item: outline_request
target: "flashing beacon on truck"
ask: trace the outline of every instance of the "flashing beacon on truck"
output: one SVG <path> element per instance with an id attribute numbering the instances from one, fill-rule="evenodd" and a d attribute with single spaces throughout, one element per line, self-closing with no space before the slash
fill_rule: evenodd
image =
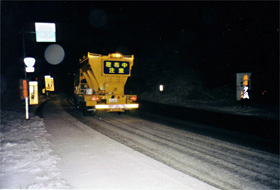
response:
<path id="1" fill-rule="evenodd" d="M 109 112 L 124 112 L 127 110 L 137 109 L 140 105 L 136 102 L 137 100 L 137 95 L 126 95 L 124 92 L 124 88 L 128 78 L 131 76 L 131 70 L 133 65 L 134 55 L 123 55 L 119 53 L 111 53 L 107 55 L 104 55 L 93 53 L 88 52 L 87 56 L 85 56 L 79 60 L 80 64 L 79 74 L 75 80 L 74 85 L 74 100 L 76 108 L 81 109 L 84 115 L 93 114 L 98 110 L 106 110 Z"/>

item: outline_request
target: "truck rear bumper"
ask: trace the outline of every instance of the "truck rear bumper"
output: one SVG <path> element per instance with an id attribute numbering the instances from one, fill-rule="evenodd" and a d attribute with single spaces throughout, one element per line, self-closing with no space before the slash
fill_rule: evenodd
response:
<path id="1" fill-rule="evenodd" d="M 95 105 L 95 108 L 98 109 L 108 109 L 112 110 L 117 109 L 117 110 L 122 109 L 127 110 L 139 108 L 139 104 L 99 104 Z"/>

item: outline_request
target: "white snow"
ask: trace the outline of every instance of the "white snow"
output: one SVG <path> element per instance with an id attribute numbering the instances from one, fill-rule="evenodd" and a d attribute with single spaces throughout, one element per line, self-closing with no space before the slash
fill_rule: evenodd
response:
<path id="1" fill-rule="evenodd" d="M 1 189 L 11 188 L 16 189 L 29 189 L 48 188 L 53 189 L 60 188 L 65 189 L 70 187 L 60 176 L 60 171 L 57 167 L 57 162 L 61 159 L 53 151 L 50 147 L 51 143 L 48 139 L 48 135 L 44 125 L 43 119 L 33 116 L 29 120 L 25 120 L 25 115 L 21 113 L 12 111 L 1 111 L 1 145 L 0 149 L 1 165 L 1 171 L 0 176 L 1 180 L 0 185 Z"/>
<path id="2" fill-rule="evenodd" d="M 31 114 L 30 120 L 25 120 L 25 114 L 22 112 L 8 111 L 1 111 L 1 157 L 0 188 L 5 189 L 117 189 L 208 189 L 217 189 L 192 177 L 186 175 L 144 155 L 109 138 L 92 129 L 73 118 L 64 111 L 50 112 L 47 121 Z"/>
<path id="3" fill-rule="evenodd" d="M 226 113 L 238 115 L 250 116 L 254 116 L 262 118 L 275 119 L 279 119 L 279 105 L 254 105 L 242 106 L 240 102 L 236 101 L 229 100 L 229 101 L 224 100 L 218 101 L 220 100 L 213 101 L 193 100 L 185 99 L 167 94 L 154 96 L 150 94 L 144 93 L 143 94 L 139 96 L 142 100 L 150 101 L 152 102 L 170 105 L 172 105 L 190 108 L 213 111 L 222 113 Z"/>
<path id="4" fill-rule="evenodd" d="M 216 189 L 216 188 L 169 167 L 113 140 L 103 135 L 68 115 L 64 110 L 49 106 L 50 111 L 45 119 L 40 118 L 31 113 L 30 120 L 25 120 L 25 115 L 23 111 L 12 111 L 18 109 L 3 109 L 6 111 L 1 111 L 1 130 L 0 135 L 1 139 L 0 156 L 1 161 L 0 178 L 0 188 L 3 189 L 201 189 Z M 18 106 L 15 102 L 13 106 Z"/>
<path id="5" fill-rule="evenodd" d="M 186 175 L 165 165 L 115 141 L 105 136 L 73 118 L 68 115 L 57 102 L 55 105 L 46 105 L 45 110 L 46 110 L 45 117 L 46 129 L 51 136 L 50 140 L 55 145 L 54 150 L 63 158 L 63 162 L 59 162 L 58 166 L 66 180 L 70 182 L 73 188 L 86 189 L 168 189 L 197 189 L 198 186 L 201 189 L 217 189 L 192 177 Z"/>

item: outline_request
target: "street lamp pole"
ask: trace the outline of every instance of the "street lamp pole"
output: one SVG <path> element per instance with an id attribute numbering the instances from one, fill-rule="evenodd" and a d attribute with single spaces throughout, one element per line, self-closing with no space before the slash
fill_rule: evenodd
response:
<path id="1" fill-rule="evenodd" d="M 28 98 L 28 93 L 27 94 L 27 96 L 25 98 L 25 104 L 26 120 L 30 119 L 29 118 L 29 104 L 28 100 L 29 96 Z M 22 32 L 23 46 L 23 58 L 25 58 L 25 38 L 24 33 L 25 35 L 24 27 Z M 27 93 L 28 92 L 28 88 L 27 75 L 25 67 L 24 68 L 25 79 L 27 87 Z"/>
<path id="2" fill-rule="evenodd" d="M 30 33 L 36 33 L 36 41 L 39 42 L 56 42 L 55 29 L 55 24 L 53 23 L 35 23 L 35 26 L 36 32 L 27 32 Z M 25 57 L 25 33 L 24 27 L 22 28 L 22 32 L 23 52 L 24 62 L 27 67 L 24 69 L 25 75 L 25 80 L 27 85 L 27 89 L 28 89 L 29 83 L 27 83 L 27 72 L 34 72 L 34 65 L 36 60 L 34 58 L 30 57 Z M 26 115 L 26 119 L 29 119 L 29 115 L 28 111 L 29 105 L 29 93 L 27 93 L 25 99 L 25 105 Z M 47 33 L 48 38 L 46 39 L 45 40 L 45 36 Z"/>
<path id="3" fill-rule="evenodd" d="M 25 73 L 30 72 L 34 72 L 35 68 L 34 70 L 34 66 L 36 61 L 33 57 L 25 57 L 24 60 L 25 66 L 26 64 Z M 28 97 L 29 99 L 28 93 L 25 99 L 26 105 L 26 119 L 30 118 L 29 117 L 28 110 L 29 103 L 28 102 Z M 28 84 L 29 86 L 29 83 Z"/>
<path id="4" fill-rule="evenodd" d="M 27 66 L 23 68 L 25 69 L 24 70 L 26 85 L 27 93 L 24 95 L 26 95 L 25 100 L 25 104 L 26 118 L 28 121 L 29 117 L 29 92 L 28 87 L 29 89 L 29 84 L 27 80 L 27 72 L 34 72 L 34 67 L 33 67 L 36 61 L 34 58 L 30 57 L 24 57 L 26 56 L 25 53 L 25 36 L 24 36 L 25 34 L 24 27 L 22 32 L 23 44 L 23 56 L 24 60 L 23 58 L 24 64 Z"/>

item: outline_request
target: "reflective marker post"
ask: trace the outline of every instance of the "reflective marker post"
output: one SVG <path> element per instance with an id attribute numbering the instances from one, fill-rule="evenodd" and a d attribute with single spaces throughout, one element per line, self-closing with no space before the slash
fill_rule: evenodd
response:
<path id="1" fill-rule="evenodd" d="M 29 112 L 28 99 L 28 95 L 25 99 L 25 106 L 26 116 L 26 120 L 30 119 L 29 118 Z"/>
<path id="2" fill-rule="evenodd" d="M 20 82 L 21 98 L 21 100 L 25 100 L 25 105 L 26 115 L 26 119 L 30 118 L 29 117 L 28 110 L 28 83 L 26 79 L 21 79 Z"/>

